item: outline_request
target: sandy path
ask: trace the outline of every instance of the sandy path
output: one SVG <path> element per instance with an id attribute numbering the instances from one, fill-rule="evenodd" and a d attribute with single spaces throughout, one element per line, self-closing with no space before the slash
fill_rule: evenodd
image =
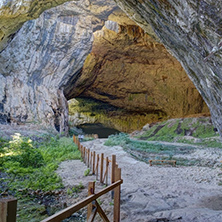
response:
<path id="1" fill-rule="evenodd" d="M 103 145 L 105 139 L 98 139 L 93 141 L 83 142 L 84 146 L 99 153 L 103 152 L 107 156 L 111 157 L 112 153 L 117 156 L 117 161 L 122 170 L 122 177 L 124 182 L 121 188 L 121 221 L 125 222 L 142 221 L 153 221 L 174 221 L 189 222 L 193 221 L 204 222 L 222 222 L 222 188 L 219 184 L 222 179 L 222 171 L 220 167 L 208 168 L 210 167 L 198 167 L 194 166 L 190 167 L 179 166 L 175 167 L 165 166 L 153 166 L 151 167 L 147 164 L 134 159 L 119 146 L 109 147 Z M 72 168 L 75 168 L 75 160 L 73 164 Z"/>

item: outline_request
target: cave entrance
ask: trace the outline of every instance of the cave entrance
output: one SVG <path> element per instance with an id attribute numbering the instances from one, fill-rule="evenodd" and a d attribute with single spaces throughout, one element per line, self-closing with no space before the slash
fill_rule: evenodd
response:
<path id="1" fill-rule="evenodd" d="M 114 113 L 118 111 L 120 109 L 119 108 L 111 106 L 111 105 L 94 99 L 88 98 L 77 98 L 68 101 L 69 107 L 69 123 L 71 128 L 71 132 L 72 130 L 77 134 L 98 134 L 99 139 L 100 138 L 108 138 L 109 135 L 113 134 L 117 134 L 120 132 L 115 125 L 111 119 Z"/>
<path id="2" fill-rule="evenodd" d="M 117 133 L 121 132 L 130 133 L 136 130 L 142 129 L 145 124 L 149 122 L 154 122 L 159 116 L 159 120 L 165 117 L 166 114 L 159 110 L 154 111 L 154 110 L 149 113 L 141 111 L 130 111 L 123 108 L 118 107 L 114 106 L 109 103 L 104 102 L 91 98 L 82 98 L 78 97 L 68 101 L 69 107 L 69 124 L 71 128 L 77 127 L 77 133 L 81 133 L 82 131 L 85 133 L 92 133 L 101 134 L 103 130 L 105 134 L 100 136 L 103 138 L 108 136 L 108 135 Z M 83 129 L 79 132 L 78 129 Z M 97 133 L 92 131 L 91 130 L 97 131 Z"/>
<path id="3" fill-rule="evenodd" d="M 82 97 L 76 100 L 80 101 L 81 111 L 77 118 L 82 119 L 85 113 L 88 119 L 84 123 L 100 123 L 107 127 L 113 128 L 123 132 L 131 133 L 136 130 L 139 130 L 148 123 L 163 121 L 172 118 L 177 118 L 200 114 L 209 114 L 208 108 L 197 90 L 177 60 L 169 54 L 163 45 L 155 40 L 151 35 L 146 33 L 123 13 L 118 8 L 117 12 L 110 14 L 104 23 L 103 27 L 94 31 L 94 39 L 91 53 L 87 57 L 81 71 L 76 74 L 76 78 L 66 95 L 68 99 Z M 118 17 L 125 18 L 122 20 Z"/>

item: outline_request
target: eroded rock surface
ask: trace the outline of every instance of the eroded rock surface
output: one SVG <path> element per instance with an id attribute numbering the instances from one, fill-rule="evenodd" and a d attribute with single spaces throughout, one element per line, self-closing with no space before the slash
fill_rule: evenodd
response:
<path id="1" fill-rule="evenodd" d="M 43 10 L 66 1 L 53 1 L 26 1 L 22 2 L 14 1 L 3 1 L 1 10 L 3 27 L 2 48 L 4 48 L 0 55 L 0 76 L 1 80 L 0 85 L 0 124 L 13 123 L 20 124 L 29 122 L 40 123 L 55 128 L 60 132 L 67 131 L 68 127 L 68 115 L 67 102 L 65 97 L 78 77 L 86 57 L 91 50 L 93 38 L 92 33 L 102 25 L 105 18 L 118 6 L 113 2 L 104 4 L 104 1 L 91 1 L 85 0 L 73 1 L 46 11 L 37 19 L 26 22 L 20 30 L 16 33 L 17 29 L 27 20 L 39 15 Z M 9 42 L 8 38 L 13 33 Z"/>
<path id="2" fill-rule="evenodd" d="M 68 123 L 68 112 L 66 99 L 63 92 L 65 85 L 77 76 L 88 53 L 90 52 L 93 39 L 91 21 L 86 12 L 82 7 L 84 7 L 84 2 L 78 3 L 82 6 L 77 5 L 73 1 L 44 12 L 38 19 L 26 22 L 13 39 L 0 55 L 0 83 L 1 87 L 0 100 L 1 107 L 0 114 L 0 119 L 1 123 L 14 122 L 18 123 L 29 122 L 35 122 L 54 127 L 60 132 L 67 131 Z"/>
<path id="3" fill-rule="evenodd" d="M 130 20 L 118 13 L 113 18 L 111 14 L 116 14 L 116 7 L 112 1 L 95 0 L 91 1 L 85 0 L 73 1 L 45 12 L 38 19 L 26 22 L 24 26 L 16 33 L 25 20 L 34 18 L 47 8 L 52 7 L 65 1 L 21 1 L 2 1 L 0 15 L 0 32 L 3 50 L 0 55 L 0 123 L 19 122 L 38 122 L 55 127 L 59 131 L 67 131 L 68 117 L 66 98 L 71 98 L 84 92 L 85 96 L 90 96 L 130 110 L 154 111 L 161 115 L 172 117 L 199 112 L 203 112 L 207 110 L 201 98 L 183 72 L 181 67 L 158 42 L 154 42 L 151 38 L 133 23 L 125 25 Z M 221 86 L 221 50 L 221 31 L 220 27 L 221 15 L 221 1 L 215 3 L 208 0 L 195 2 L 190 0 L 182 1 L 158 1 L 154 3 L 150 1 L 132 0 L 116 0 L 128 15 L 148 33 L 158 41 L 160 39 L 181 63 L 200 92 L 210 109 L 213 121 L 221 134 L 222 129 Z M 98 32 L 92 54 L 87 58 L 86 63 L 92 65 L 84 67 L 85 71 L 81 74 L 83 63 L 92 46 L 92 32 L 100 29 L 105 25 L 102 31 Z M 110 48 L 105 50 L 104 46 L 99 46 L 98 41 Z M 109 74 L 110 70 L 117 74 L 118 78 Z M 170 105 L 179 102 L 182 108 Z M 123 47 L 114 52 L 116 46 Z M 154 28 L 155 34 L 153 33 L 149 24 Z M 151 52 L 152 56 L 146 54 L 147 50 Z M 129 83 L 122 83 L 126 78 Z M 105 20 L 110 15 L 109 21 Z M 182 73 L 181 77 L 176 73 Z M 132 83 L 133 89 L 129 88 Z M 102 89 L 106 86 L 106 91 Z M 185 97 L 186 102 L 182 102 Z M 149 81 L 147 76 L 149 72 Z"/>
<path id="4" fill-rule="evenodd" d="M 222 16 L 222 1 L 204 0 L 197 1 L 191 0 L 160 0 L 156 1 L 132 0 L 115 0 L 122 9 L 138 24 L 145 30 L 149 31 L 149 26 L 146 24 L 150 24 L 159 38 L 162 42 L 180 62 L 186 71 L 192 81 L 201 94 L 210 109 L 212 120 L 222 136 L 222 102 L 221 98 L 222 92 L 222 76 L 221 72 L 222 66 L 222 54 L 221 49 L 222 30 L 221 26 Z"/>
<path id="5" fill-rule="evenodd" d="M 154 38 L 147 34 L 138 26 L 133 21 L 126 17 L 124 13 L 119 10 L 112 13 L 106 22 L 102 30 L 94 33 L 94 40 L 92 52 L 87 58 L 83 68 L 82 74 L 76 83 L 76 88 L 84 84 L 85 88 L 80 96 L 90 97 L 130 111 L 142 113 L 151 113 L 157 116 L 149 122 L 160 120 L 164 118 L 171 118 L 185 116 L 200 113 L 207 113 L 208 109 L 200 95 L 177 60 L 169 54 L 162 44 L 154 40 Z M 78 92 L 74 88 L 73 92 Z"/>
<path id="6" fill-rule="evenodd" d="M 57 1 L 51 0 L 24 0 L 20 1 L 16 0 L 1 0 L 0 3 L 0 52 L 5 48 L 10 40 L 13 39 L 14 35 L 17 31 L 26 21 L 34 19 L 39 17 L 40 14 L 47 9 L 54 7 L 70 0 L 55 0 Z"/>

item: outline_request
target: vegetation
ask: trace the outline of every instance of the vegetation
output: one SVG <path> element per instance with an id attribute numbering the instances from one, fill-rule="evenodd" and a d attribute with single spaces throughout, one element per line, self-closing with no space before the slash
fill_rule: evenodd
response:
<path id="1" fill-rule="evenodd" d="M 164 145 L 157 142 L 149 143 L 148 143 L 144 141 L 139 141 L 131 139 L 130 139 L 128 135 L 122 133 L 118 135 L 111 135 L 105 143 L 105 145 L 110 146 L 112 146 L 119 145 L 128 150 L 132 150 L 136 151 L 145 152 L 153 154 L 156 154 L 163 155 L 171 157 L 176 154 L 184 154 L 188 153 L 194 149 L 191 147 L 186 147 L 186 149 L 183 149 L 179 148 L 175 145 Z"/>
<path id="2" fill-rule="evenodd" d="M 48 191 L 52 192 L 59 189 L 64 188 L 61 179 L 55 172 L 60 162 L 69 159 L 80 159 L 80 153 L 77 148 L 73 143 L 71 138 L 60 137 L 51 137 L 45 136 L 40 143 L 34 142 L 28 138 L 23 137 L 18 133 L 13 136 L 12 141 L 8 141 L 1 139 L 0 142 L 1 145 L 0 150 L 0 194 L 8 193 L 18 198 L 18 217 L 17 221 L 25 222 L 26 221 L 38 221 L 43 217 L 42 214 L 47 214 L 42 209 L 42 205 L 38 204 L 39 201 L 38 196 L 33 194 L 37 192 L 43 193 Z M 27 206 L 23 204 L 26 203 L 28 202 Z"/>
<path id="3" fill-rule="evenodd" d="M 76 100 L 69 100 L 69 112 L 70 116 L 75 115 L 75 121 L 78 115 L 79 121 L 90 123 L 101 123 L 105 126 L 109 127 L 114 128 L 122 132 L 131 132 L 135 130 L 143 128 L 144 123 L 149 122 L 152 120 L 156 120 L 160 118 L 165 118 L 159 113 L 151 113 L 141 112 L 141 113 L 137 111 L 133 112 L 134 111 L 129 111 L 110 105 L 110 104 L 93 99 L 85 98 L 76 98 Z M 72 123 L 69 125 L 72 126 Z"/>
<path id="4" fill-rule="evenodd" d="M 176 119 L 155 124 L 154 126 L 143 132 L 143 134 L 136 137 L 139 139 L 134 139 L 129 137 L 129 135 L 122 133 L 118 135 L 111 135 L 105 143 L 105 145 L 110 146 L 114 146 L 119 145 L 121 146 L 134 157 L 146 162 L 149 162 L 150 159 L 176 160 L 178 165 L 196 165 L 203 166 L 215 163 L 208 163 L 205 161 L 197 159 L 188 159 L 176 156 L 177 155 L 182 155 L 191 153 L 195 151 L 195 146 L 200 148 L 207 147 L 215 147 L 222 148 L 219 136 L 215 136 L 217 135 L 212 125 L 208 120 L 201 119 L 201 122 L 188 118 L 184 122 L 180 119 Z M 186 143 L 186 146 L 178 145 L 175 143 L 168 143 L 171 142 L 181 142 Z M 186 139 L 186 133 L 190 133 L 189 139 Z"/>
<path id="5" fill-rule="evenodd" d="M 52 214 L 56 211 L 56 207 L 48 207 L 50 201 L 56 201 L 56 197 L 52 194 L 63 189 L 63 185 L 61 179 L 55 172 L 60 162 L 69 159 L 80 159 L 80 153 L 77 148 L 72 142 L 72 138 L 43 136 L 33 141 L 29 138 L 22 137 L 20 134 L 15 134 L 10 141 L 0 138 L 0 197 L 6 194 L 12 195 L 18 198 L 18 213 L 17 222 L 27 222 L 25 221 L 35 222 L 39 221 L 46 217 L 46 214 Z M 210 122 L 209 118 L 190 118 L 186 119 L 176 119 L 154 124 L 147 130 L 143 130 L 137 138 L 131 138 L 128 134 L 122 133 L 110 136 L 104 145 L 111 146 L 120 145 L 133 156 L 143 161 L 147 162 L 151 159 L 164 159 L 169 160 L 173 159 L 177 161 L 177 165 L 200 165 L 209 164 L 197 159 L 188 159 L 187 158 L 175 156 L 179 154 L 188 154 L 194 152 L 195 147 L 188 144 L 192 144 L 199 145 L 200 149 L 202 145 L 212 147 L 222 147 L 219 137 L 217 133 Z M 80 184 L 70 188 L 63 194 L 75 196 L 84 186 Z M 161 141 L 174 142 L 182 142 L 187 144 L 186 146 L 180 146 L 164 143 Z M 90 173 L 89 168 L 84 173 L 85 177 Z M 46 194 L 50 192 L 50 199 Z"/>
<path id="6" fill-rule="evenodd" d="M 88 167 L 88 169 L 84 171 L 84 176 L 88 176 L 90 173 L 90 169 Z"/>
<path id="7" fill-rule="evenodd" d="M 206 146 L 207 147 L 217 147 L 222 148 L 222 144 L 218 134 L 215 129 L 211 122 L 210 118 L 192 118 L 176 119 L 172 119 L 167 121 L 161 122 L 155 124 L 147 130 L 142 133 L 141 135 L 137 136 L 137 138 L 149 141 L 159 141 L 176 142 Z"/>
<path id="8" fill-rule="evenodd" d="M 78 193 L 83 189 L 84 189 L 84 187 L 81 181 L 79 184 L 80 185 L 73 186 L 72 188 L 68 188 L 67 190 L 67 194 L 70 195 L 72 195 Z"/>

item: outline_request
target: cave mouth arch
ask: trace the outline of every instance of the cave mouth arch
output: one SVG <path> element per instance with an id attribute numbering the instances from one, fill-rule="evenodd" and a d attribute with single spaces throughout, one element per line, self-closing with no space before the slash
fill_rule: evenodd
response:
<path id="1" fill-rule="evenodd" d="M 134 130 L 140 129 L 147 123 L 151 123 L 165 120 L 171 118 L 177 118 L 189 116 L 209 115 L 209 111 L 199 92 L 197 91 L 178 61 L 169 53 L 161 43 L 156 41 L 153 35 L 145 33 L 142 29 L 126 16 L 125 13 L 118 10 L 109 15 L 102 28 L 94 32 L 94 39 L 91 52 L 88 55 L 83 66 L 69 82 L 64 89 L 67 100 L 78 97 L 100 101 L 123 110 L 112 115 L 119 119 L 122 119 L 122 123 L 118 127 L 116 123 L 109 124 L 119 130 L 125 132 L 131 132 Z M 122 21 L 118 18 L 124 18 Z"/>
<path id="2" fill-rule="evenodd" d="M 85 4 L 86 10 L 82 7 L 81 2 L 70 2 L 46 11 L 37 19 L 26 22 L 23 26 L 14 36 L 0 56 L 0 62 L 1 93 L 0 102 L 3 106 L 0 114 L 5 117 L 7 115 L 7 121 L 22 122 L 38 122 L 44 125 L 50 125 L 56 127 L 59 132 L 67 131 L 68 117 L 66 100 L 80 95 L 89 98 L 93 98 L 130 111 L 141 112 L 159 111 L 168 118 L 209 112 L 201 97 L 175 58 L 170 55 L 161 43 L 155 40 L 154 33 L 150 27 L 146 26 L 146 33 L 116 7 L 116 3 L 104 2 L 97 3 L 102 6 L 109 4 L 105 11 L 97 11 L 95 7 Z M 88 10 L 90 6 L 93 16 L 89 18 Z M 92 36 L 93 32 L 95 37 L 94 42 Z M 9 94 L 14 95 L 12 96 L 4 97 Z M 17 49 L 23 49 L 22 53 Z"/>

